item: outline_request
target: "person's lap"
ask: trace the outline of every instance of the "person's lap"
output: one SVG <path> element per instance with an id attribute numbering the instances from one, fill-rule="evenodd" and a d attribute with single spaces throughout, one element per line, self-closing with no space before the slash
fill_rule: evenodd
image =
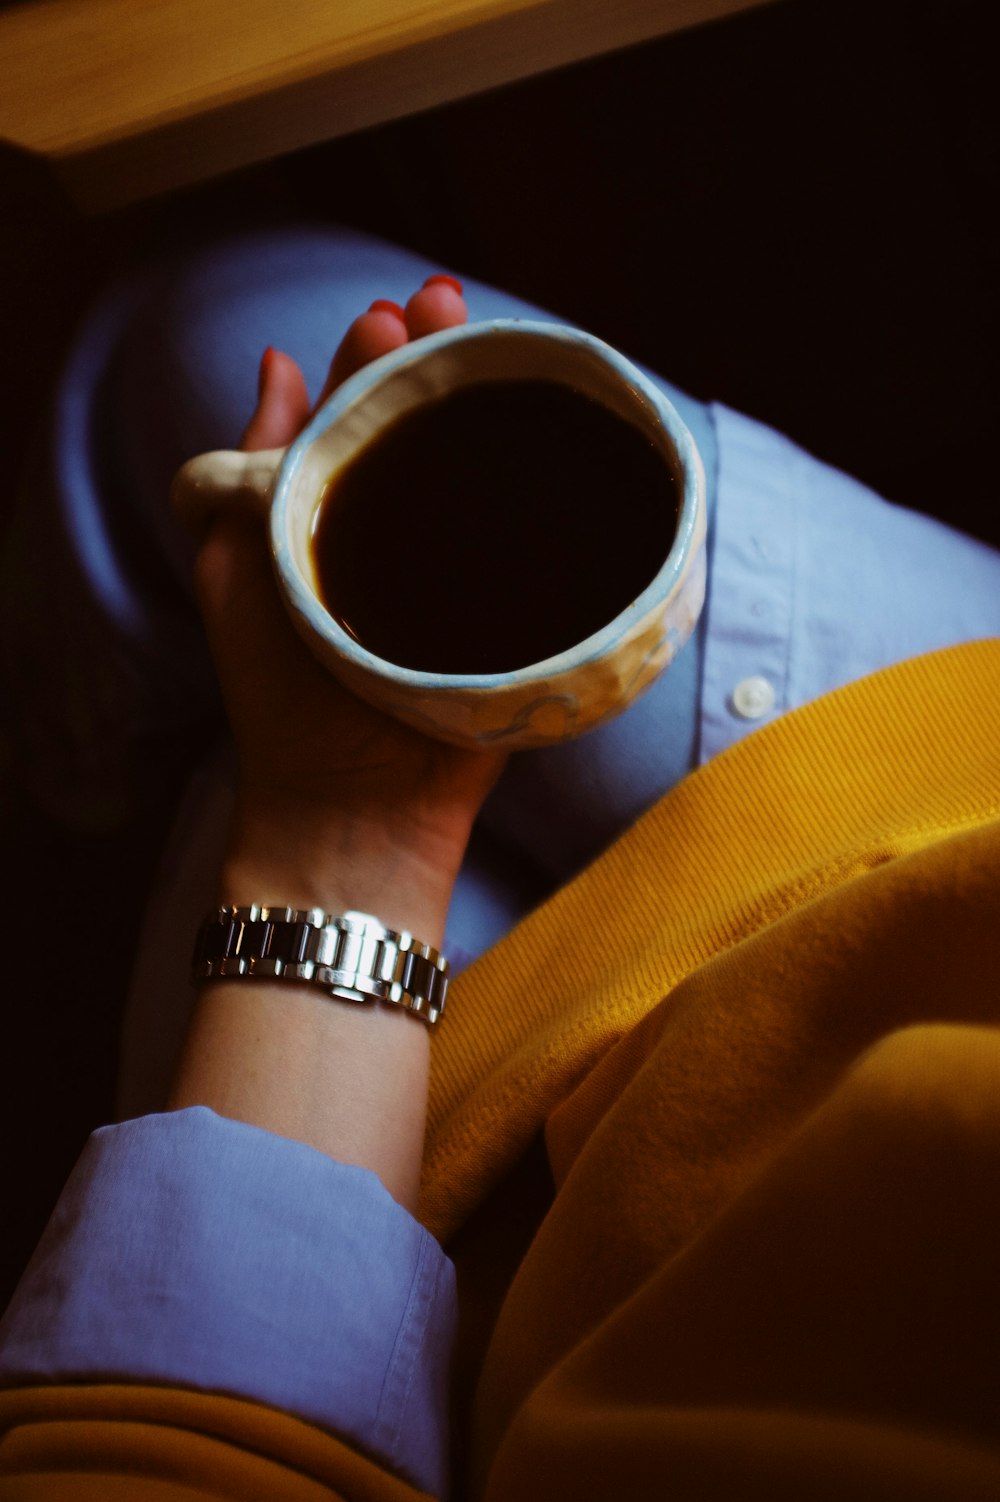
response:
<path id="1" fill-rule="evenodd" d="M 185 743 L 192 768 L 225 732 L 191 589 L 191 547 L 168 512 L 167 497 L 172 473 L 192 453 L 236 445 L 254 404 L 256 373 L 263 347 L 274 344 L 296 357 L 314 394 L 321 389 L 333 350 L 350 322 L 377 297 L 405 301 L 438 264 L 349 230 L 311 226 L 267 230 L 211 242 L 182 257 L 145 269 L 107 295 L 80 332 L 59 391 L 29 524 L 20 527 L 7 572 L 45 588 L 55 559 L 63 588 L 44 608 L 21 586 L 13 624 L 33 666 L 14 686 L 25 698 L 21 718 L 36 722 L 38 787 L 69 818 L 87 817 L 80 804 L 109 792 L 95 775 L 94 743 L 119 780 L 159 739 Z M 483 812 L 456 892 L 447 941 L 466 959 L 483 950 L 547 892 L 564 882 L 704 757 L 702 704 L 708 614 L 722 621 L 722 608 L 711 597 L 698 631 L 667 674 L 620 718 L 572 744 L 515 756 Z M 689 424 L 705 459 L 713 508 L 717 478 L 717 440 L 713 412 L 654 375 Z M 552 315 L 462 276 L 471 319 Z M 851 626 L 850 675 L 872 670 L 907 645 L 868 645 L 863 618 Z M 53 672 L 59 686 L 72 681 L 71 702 L 88 699 L 83 733 L 52 688 Z M 213 820 L 221 828 L 228 795 L 216 776 Z M 991 618 L 972 612 L 970 626 L 986 635 Z M 809 696 L 808 682 L 783 707 Z"/>
<path id="2" fill-rule="evenodd" d="M 195 452 L 236 445 L 255 400 L 256 371 L 263 348 L 274 343 L 299 361 L 312 393 L 321 389 L 333 351 L 346 328 L 378 296 L 404 301 L 437 266 L 411 253 L 347 229 L 304 226 L 268 230 L 215 241 L 175 260 L 140 269 L 127 284 L 112 289 L 82 327 L 55 403 L 53 461 L 33 501 L 33 530 L 20 539 L 20 576 L 39 577 L 41 533 L 48 562 L 56 545 L 65 586 L 41 656 L 51 665 L 66 650 L 75 660 L 66 676 L 95 695 L 84 744 L 72 725 L 56 730 L 61 699 L 32 675 L 35 703 L 21 717 L 31 721 L 44 698 L 50 725 L 34 750 L 38 790 L 61 813 L 85 822 L 121 805 L 120 789 L 102 786 L 101 766 L 121 780 L 137 745 L 154 764 L 157 735 L 175 744 L 188 728 L 194 745 L 219 718 L 212 668 L 201 640 L 191 587 L 191 547 L 166 506 L 170 480 L 177 467 Z M 526 774 L 523 757 L 473 843 L 456 899 L 454 926 L 466 935 L 463 952 L 479 951 L 551 882 L 541 849 L 536 863 L 522 845 L 504 857 L 504 807 Z M 658 751 L 665 785 L 693 765 L 699 645 L 694 642 L 633 721 L 653 719 L 669 733 Z M 463 277 L 470 319 L 537 316 L 564 322 L 505 293 Z M 692 428 L 711 469 L 714 440 L 708 410 L 656 377 Z M 563 781 L 568 820 L 592 797 L 585 755 L 575 754 Z M 609 813 L 619 828 L 635 816 L 634 800 L 623 783 L 623 805 Z M 22 613 L 42 617 L 28 600 Z"/>

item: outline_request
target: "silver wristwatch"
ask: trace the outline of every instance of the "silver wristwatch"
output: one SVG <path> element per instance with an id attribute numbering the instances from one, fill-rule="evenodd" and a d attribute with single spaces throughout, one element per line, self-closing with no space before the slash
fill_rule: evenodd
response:
<path id="1" fill-rule="evenodd" d="M 446 1003 L 448 962 L 439 952 L 407 932 L 388 929 L 370 914 L 352 911 L 333 916 L 320 909 L 305 910 L 253 905 L 222 907 L 207 915 L 197 935 L 192 967 L 193 981 L 242 977 L 309 982 L 346 1001 L 365 1003 L 379 1001 L 406 1009 L 432 1027 L 437 1024 Z"/>

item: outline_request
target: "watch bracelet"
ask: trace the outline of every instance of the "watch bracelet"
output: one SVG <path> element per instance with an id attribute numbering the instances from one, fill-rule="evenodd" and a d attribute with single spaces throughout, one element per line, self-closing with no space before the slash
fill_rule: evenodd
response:
<path id="1" fill-rule="evenodd" d="M 331 915 L 316 907 L 308 910 L 254 904 L 247 906 L 221 906 L 208 914 L 198 930 L 192 962 L 192 982 L 239 978 L 307 982 L 339 999 L 363 1004 L 380 1001 L 412 1013 L 433 1028 L 443 1014 L 448 984 L 448 961 L 441 953 L 406 931 L 389 930 L 373 915 L 352 911 Z"/>

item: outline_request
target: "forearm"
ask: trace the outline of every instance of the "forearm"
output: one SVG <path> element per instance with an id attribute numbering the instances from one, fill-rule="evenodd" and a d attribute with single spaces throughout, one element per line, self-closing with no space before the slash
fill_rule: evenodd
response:
<path id="1" fill-rule="evenodd" d="M 308 983 L 237 980 L 210 982 L 202 990 L 169 1102 L 173 1109 L 197 1104 L 317 1148 L 339 1161 L 373 1170 L 399 1202 L 412 1209 L 419 1184 L 431 1038 L 423 1021 L 378 1003 L 357 1005 L 333 998 Z M 316 810 L 247 811 L 239 808 L 220 880 L 219 903 L 261 903 L 341 912 L 352 909 L 372 913 L 389 927 L 408 930 L 438 948 L 461 850 L 413 851 L 404 831 L 360 824 L 343 815 L 318 816 Z"/>
<path id="2" fill-rule="evenodd" d="M 470 752 L 433 742 L 355 698 L 302 646 L 279 599 L 258 518 L 220 511 L 200 541 L 194 577 L 233 735 L 240 752 L 242 795 L 218 894 L 220 903 L 361 911 L 439 948 L 453 884 L 472 822 L 502 763 L 502 754 Z M 422 1153 L 429 1053 L 426 1024 L 379 1003 L 366 1007 L 327 998 L 308 985 L 256 982 L 212 983 L 201 997 L 172 1093 L 173 1107 L 198 1104 L 310 1144 L 341 1161 L 369 1168 L 407 1206 L 415 1199 Z M 357 318 L 334 361 L 325 395 L 339 380 L 408 339 L 462 322 L 466 316 L 460 290 L 451 278 L 436 277 L 415 294 L 403 311 L 383 303 Z M 310 413 L 305 383 L 294 362 L 284 355 L 262 361 L 260 402 L 243 441 L 247 450 L 284 446 L 301 430 Z"/>

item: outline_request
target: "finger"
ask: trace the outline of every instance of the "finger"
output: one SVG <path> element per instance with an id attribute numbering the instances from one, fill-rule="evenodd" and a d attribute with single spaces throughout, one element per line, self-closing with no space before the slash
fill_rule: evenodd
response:
<path id="1" fill-rule="evenodd" d="M 268 558 L 259 527 L 254 519 L 239 515 L 220 515 L 214 519 L 201 545 L 195 561 L 195 582 L 198 601 L 210 646 L 218 664 L 229 661 L 232 634 L 242 632 L 240 651 L 247 646 L 247 638 L 256 635 L 256 624 L 262 615 L 270 625 L 277 603 L 271 581 L 267 578 Z"/>
<path id="2" fill-rule="evenodd" d="M 297 363 L 287 354 L 269 347 L 264 352 L 260 367 L 257 406 L 243 435 L 240 448 L 248 452 L 284 446 L 291 442 L 308 418 L 310 406 L 305 380 Z"/>
<path id="3" fill-rule="evenodd" d="M 334 356 L 326 382 L 317 403 L 319 406 L 345 380 L 371 361 L 405 344 L 408 336 L 402 308 L 390 301 L 381 299 L 373 303 L 370 309 L 352 323 Z"/>
<path id="4" fill-rule="evenodd" d="M 275 584 L 273 568 L 262 528 L 257 518 L 230 512 L 216 516 L 195 558 L 195 585 L 200 612 L 228 708 L 234 711 L 233 693 L 248 699 L 260 693 L 260 684 L 281 681 L 286 683 L 301 672 L 299 657 L 305 653 L 294 631 Z"/>
<path id="5" fill-rule="evenodd" d="M 427 279 L 422 288 L 410 298 L 405 310 L 405 325 L 410 338 L 415 339 L 466 322 L 468 316 L 461 283 L 456 279 L 440 272 Z"/>

